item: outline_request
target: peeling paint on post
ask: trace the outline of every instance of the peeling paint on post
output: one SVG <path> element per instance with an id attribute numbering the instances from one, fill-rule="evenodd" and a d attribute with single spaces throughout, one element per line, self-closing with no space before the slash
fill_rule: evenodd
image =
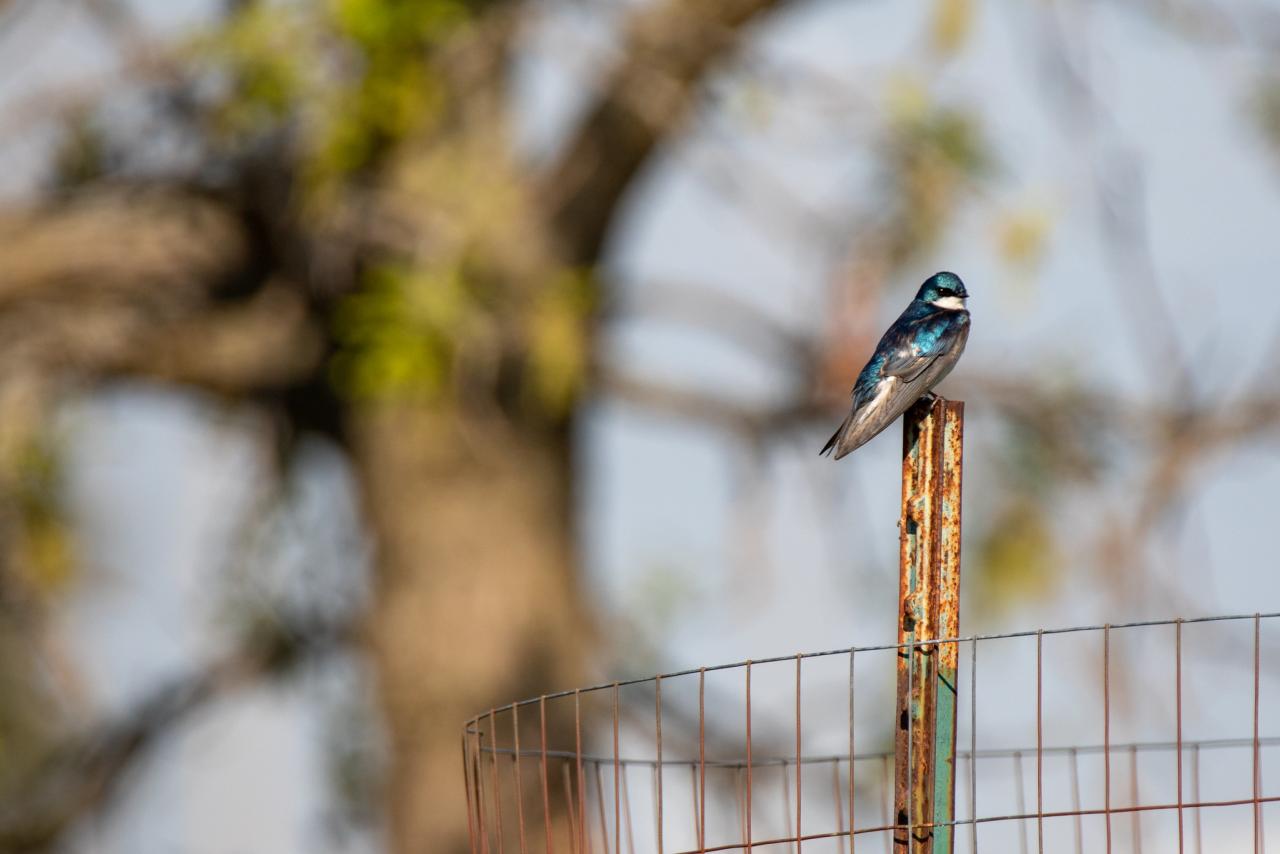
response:
<path id="1" fill-rule="evenodd" d="M 958 637 L 963 426 L 963 402 L 939 400 L 917 403 L 904 417 L 903 489 L 900 543 L 899 644 Z M 900 649 L 898 661 L 895 754 L 895 851 L 910 854 L 951 854 L 953 847 L 955 756 L 957 647 L 956 643 Z"/>

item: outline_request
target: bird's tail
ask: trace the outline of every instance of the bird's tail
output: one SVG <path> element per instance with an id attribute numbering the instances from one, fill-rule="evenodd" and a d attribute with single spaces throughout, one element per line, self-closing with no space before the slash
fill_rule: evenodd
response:
<path id="1" fill-rule="evenodd" d="M 887 420 L 880 417 L 881 412 L 864 407 L 850 413 L 824 446 L 820 454 L 825 455 L 830 453 L 835 460 L 839 460 L 877 436 L 901 412 L 889 412 L 892 417 Z"/>
<path id="2" fill-rule="evenodd" d="M 835 432 L 826 443 L 820 452 L 820 456 L 824 456 L 836 450 L 836 460 L 844 455 L 837 450 L 839 444 L 842 436 L 848 429 L 853 421 L 854 415 L 850 413 Z"/>

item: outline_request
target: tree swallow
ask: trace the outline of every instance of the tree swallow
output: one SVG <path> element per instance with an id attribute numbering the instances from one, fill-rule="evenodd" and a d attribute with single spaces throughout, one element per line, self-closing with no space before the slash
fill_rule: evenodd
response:
<path id="1" fill-rule="evenodd" d="M 924 282 L 914 299 L 883 336 L 870 360 L 859 374 L 851 393 L 853 401 L 851 412 L 819 454 L 834 452 L 834 458 L 839 459 L 874 438 L 950 372 L 961 355 L 968 337 L 970 317 L 966 307 L 967 292 L 960 278 L 951 272 L 939 272 Z"/>

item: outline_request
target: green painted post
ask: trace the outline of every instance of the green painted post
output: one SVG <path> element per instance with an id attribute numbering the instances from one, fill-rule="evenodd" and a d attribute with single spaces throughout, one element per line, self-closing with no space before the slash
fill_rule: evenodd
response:
<path id="1" fill-rule="evenodd" d="M 900 541 L 899 644 L 914 644 L 935 639 L 958 637 L 963 419 L 963 403 L 938 399 L 909 409 L 904 421 L 903 496 Z M 953 850 L 956 708 L 957 643 L 905 647 L 900 651 L 898 666 L 895 808 L 895 850 L 912 854 L 950 854 Z"/>

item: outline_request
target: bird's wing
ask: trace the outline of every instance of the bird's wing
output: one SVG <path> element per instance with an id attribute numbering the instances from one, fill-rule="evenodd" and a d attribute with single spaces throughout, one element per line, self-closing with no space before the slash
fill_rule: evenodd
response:
<path id="1" fill-rule="evenodd" d="M 846 419 L 824 447 L 822 453 L 833 451 L 836 459 L 843 457 L 878 434 L 934 385 L 947 375 L 958 359 L 967 340 L 969 319 L 967 313 L 949 313 L 896 322 L 882 340 L 876 354 L 860 374 L 852 392 L 853 407 Z"/>
<path id="2" fill-rule="evenodd" d="M 947 351 L 957 331 L 955 321 L 946 315 L 933 315 L 911 322 L 903 332 L 900 339 L 903 343 L 889 354 L 883 367 L 883 376 L 896 377 L 904 383 L 911 383 L 921 375 L 934 361 L 938 356 Z"/>

